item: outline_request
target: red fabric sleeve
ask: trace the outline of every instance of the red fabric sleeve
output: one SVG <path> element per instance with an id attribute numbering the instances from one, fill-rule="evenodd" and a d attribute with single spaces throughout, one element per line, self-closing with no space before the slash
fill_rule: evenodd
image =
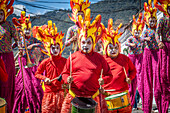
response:
<path id="1" fill-rule="evenodd" d="M 2 59 L 0 59 L 0 80 L 4 82 L 6 82 L 8 79 L 8 75 L 5 68 L 5 65 Z"/>
<path id="2" fill-rule="evenodd" d="M 69 56 L 64 67 L 62 74 L 62 78 L 66 84 L 67 82 L 67 77 L 70 76 L 70 58 Z"/>
<path id="3" fill-rule="evenodd" d="M 102 61 L 103 71 L 103 77 L 102 77 L 104 81 L 104 84 L 106 84 L 110 82 L 111 82 L 111 81 L 113 77 L 109 66 L 106 60 L 102 57 L 104 59 L 100 60 Z"/>
<path id="4" fill-rule="evenodd" d="M 128 63 L 129 71 L 128 69 L 129 75 L 128 77 L 132 80 L 135 78 L 137 72 L 135 67 L 133 63 L 132 62 L 128 56 Z"/>
<path id="5" fill-rule="evenodd" d="M 46 77 L 41 74 L 44 72 L 46 65 L 46 60 L 48 59 L 46 59 L 42 61 L 38 67 L 36 73 L 35 72 L 35 77 L 42 80 L 45 80 Z"/>

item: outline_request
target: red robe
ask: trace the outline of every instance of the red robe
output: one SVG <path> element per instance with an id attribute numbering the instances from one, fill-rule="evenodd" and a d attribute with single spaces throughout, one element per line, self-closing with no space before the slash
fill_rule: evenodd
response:
<path id="1" fill-rule="evenodd" d="M 79 50 L 71 55 L 72 59 L 72 73 L 73 81 L 71 84 L 71 89 L 76 95 L 81 96 L 92 96 L 98 90 L 100 86 L 99 85 L 98 79 L 100 78 L 101 70 L 102 68 L 103 70 L 103 75 L 104 83 L 109 83 L 112 78 L 111 72 L 109 66 L 103 57 L 99 54 L 95 52 L 94 52 L 87 54 L 82 54 Z M 67 77 L 70 76 L 70 56 L 67 60 L 67 61 L 62 73 L 62 77 L 65 83 L 67 83 Z"/>
<path id="2" fill-rule="evenodd" d="M 42 102 L 42 113 L 50 113 L 48 112 L 56 113 L 60 113 L 62 105 L 64 98 L 64 92 L 61 86 L 63 83 L 63 81 L 54 80 L 53 82 L 48 85 L 49 84 L 45 84 L 45 90 Z M 53 56 L 50 58 L 48 58 L 42 61 L 39 66 L 36 73 L 35 72 L 35 77 L 36 77 L 42 80 L 45 80 L 46 77 L 50 79 L 51 80 L 59 76 L 61 73 L 65 64 L 66 60 L 66 59 L 60 56 Z M 42 75 L 42 74 L 45 70 L 45 76 Z"/>
<path id="3" fill-rule="evenodd" d="M 110 83 L 106 84 L 103 85 L 103 86 L 105 90 L 109 89 L 113 89 L 117 90 L 113 92 L 108 92 L 112 94 L 116 93 L 119 93 L 129 89 L 128 84 L 126 81 L 126 78 L 125 73 L 123 67 L 124 67 L 128 75 L 128 76 L 131 80 L 135 78 L 136 74 L 136 69 L 134 65 L 130 59 L 126 56 L 122 54 L 120 54 L 115 58 L 111 58 L 106 55 L 104 57 L 108 63 L 110 67 L 112 74 L 113 77 Z"/>
<path id="4" fill-rule="evenodd" d="M 103 74 L 102 78 L 104 79 L 104 83 L 109 83 L 112 78 L 111 72 L 109 66 L 104 58 L 99 53 L 93 52 L 92 52 L 88 54 L 82 54 L 79 50 L 71 55 L 72 61 L 72 73 L 73 81 L 71 84 L 71 90 L 78 96 L 84 97 L 91 96 L 100 88 L 98 80 L 100 78 L 101 70 L 102 68 L 103 70 Z M 98 96 L 94 99 L 97 103 L 98 103 L 96 111 L 98 112 L 96 113 L 107 113 L 107 107 L 105 101 L 102 101 L 102 95 Z M 71 100 L 74 98 L 69 94 L 67 94 L 63 103 L 61 113 L 69 113 L 71 105 L 70 106 Z M 70 76 L 70 56 L 67 60 L 67 61 L 62 73 L 62 77 L 65 83 L 67 83 L 67 77 Z"/>
<path id="5" fill-rule="evenodd" d="M 58 57 L 54 57 L 54 56 L 50 58 L 48 58 L 42 61 L 38 67 L 36 74 L 35 72 L 35 77 L 42 80 L 45 80 L 46 77 L 50 79 L 50 80 L 55 78 L 59 76 L 61 73 L 64 67 L 66 60 L 66 59 L 60 56 Z M 45 84 L 45 92 L 56 92 L 62 90 L 61 87 L 61 86 L 63 83 L 63 81 L 59 82 L 61 81 L 56 80 L 54 81 L 50 84 L 49 85 Z M 42 74 L 45 70 L 45 76 L 42 75 Z"/>
<path id="6" fill-rule="evenodd" d="M 8 79 L 8 75 L 5 68 L 5 65 L 2 59 L 0 57 L 0 79 L 1 81 L 6 82 Z"/>

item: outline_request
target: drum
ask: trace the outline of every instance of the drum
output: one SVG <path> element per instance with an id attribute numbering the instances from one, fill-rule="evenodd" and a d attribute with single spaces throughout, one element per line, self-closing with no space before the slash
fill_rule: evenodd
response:
<path id="1" fill-rule="evenodd" d="M 77 97 L 75 97 L 71 102 L 72 106 L 71 113 L 95 113 L 95 108 L 97 104 L 92 98 Z"/>
<path id="2" fill-rule="evenodd" d="M 6 113 L 7 108 L 6 107 L 7 104 L 5 100 L 6 99 L 0 98 L 0 113 Z"/>
<path id="3" fill-rule="evenodd" d="M 108 110 L 112 110 L 110 111 L 120 109 L 126 107 L 130 105 L 130 100 L 127 92 L 124 92 L 116 94 L 106 97 L 105 99 L 108 107 Z"/>

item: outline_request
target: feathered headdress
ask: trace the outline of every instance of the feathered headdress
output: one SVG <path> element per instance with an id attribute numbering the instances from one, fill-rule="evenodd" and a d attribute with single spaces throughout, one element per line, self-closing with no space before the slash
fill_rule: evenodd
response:
<path id="1" fill-rule="evenodd" d="M 83 12 L 85 15 L 86 11 L 90 5 L 90 4 L 89 0 L 86 0 L 84 3 L 84 0 L 70 0 L 70 4 L 72 11 L 72 15 L 71 13 L 72 17 L 71 17 L 68 15 L 71 20 L 75 23 L 77 22 L 77 21 L 76 17 L 78 12 Z"/>
<path id="2" fill-rule="evenodd" d="M 153 9 L 152 4 L 152 0 L 148 0 L 148 5 L 145 1 L 144 5 L 144 9 L 145 11 L 144 16 L 144 20 L 149 27 L 149 21 L 148 23 L 149 19 L 150 18 L 155 18 L 157 21 L 157 14 L 156 16 L 157 10 L 155 7 Z M 156 27 L 156 24 L 155 25 Z"/>
<path id="3" fill-rule="evenodd" d="M 104 44 L 104 55 L 106 52 L 108 44 L 114 44 L 112 45 L 118 44 L 119 46 L 119 41 L 118 40 L 121 36 L 123 33 L 122 32 L 118 33 L 118 32 L 122 25 L 122 22 L 117 28 L 115 32 L 113 29 L 113 19 L 110 18 L 108 21 L 108 27 L 106 29 L 105 35 L 106 36 L 102 37 L 102 40 Z"/>
<path id="4" fill-rule="evenodd" d="M 12 20 L 12 21 L 17 28 L 17 31 L 21 31 L 20 30 L 23 31 L 25 30 L 23 29 L 30 29 L 31 32 L 31 27 L 30 14 L 27 18 L 26 15 L 25 17 L 26 13 L 25 11 L 21 11 L 21 16 L 18 20 L 15 16 Z M 21 33 L 23 32 L 19 32 Z M 28 38 L 27 36 L 26 38 Z"/>
<path id="5" fill-rule="evenodd" d="M 93 51 L 97 42 L 101 37 L 102 33 L 102 28 L 101 19 L 101 15 L 97 15 L 95 19 L 91 24 L 90 19 L 91 21 L 90 16 L 90 9 L 88 9 L 85 14 L 85 18 L 87 18 L 83 20 L 82 16 L 80 14 L 78 18 L 78 23 L 80 27 L 78 30 L 79 38 L 78 40 L 79 46 L 80 49 L 80 42 L 82 37 L 88 38 L 91 37 L 93 41 Z"/>
<path id="6" fill-rule="evenodd" d="M 13 7 L 12 6 L 14 2 L 14 0 L 0 0 L 0 10 L 3 10 L 5 15 L 4 16 L 4 21 L 6 21 L 6 18 L 13 13 Z"/>
<path id="7" fill-rule="evenodd" d="M 138 20 L 136 22 L 135 15 L 133 15 L 133 19 L 132 28 L 132 35 L 134 35 L 134 32 L 135 30 L 140 31 L 140 36 L 142 32 L 145 24 L 143 20 L 142 19 L 142 13 L 140 13 L 139 16 Z"/>
<path id="8" fill-rule="evenodd" d="M 58 44 L 59 44 L 61 50 L 60 52 L 60 56 L 63 51 L 65 49 L 61 47 L 63 47 L 63 42 L 62 40 L 64 36 L 64 33 L 62 33 L 62 30 L 60 34 L 57 32 L 57 28 L 54 22 L 53 24 L 51 20 L 49 20 L 48 23 L 48 25 L 44 25 L 39 27 L 40 26 L 34 26 L 32 32 L 33 30 L 33 37 L 34 37 L 43 42 L 44 46 L 44 48 L 48 51 L 46 52 L 42 50 L 42 52 L 49 56 L 51 56 L 50 51 L 50 49 L 51 45 Z"/>
<path id="9" fill-rule="evenodd" d="M 162 12 L 163 12 L 165 16 L 170 16 L 167 11 L 167 8 L 170 7 L 170 0 L 157 0 L 159 1 L 155 0 L 154 0 L 154 4 L 156 8 L 157 8 Z M 161 4 L 160 6 L 158 3 L 158 2 Z"/>

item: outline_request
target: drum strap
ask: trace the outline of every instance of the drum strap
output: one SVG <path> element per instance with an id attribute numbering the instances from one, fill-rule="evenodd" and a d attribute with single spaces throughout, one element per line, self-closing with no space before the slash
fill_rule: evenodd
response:
<path id="1" fill-rule="evenodd" d="M 70 95 L 74 98 L 76 97 L 76 95 L 70 88 L 69 91 Z"/>
<path id="2" fill-rule="evenodd" d="M 71 96 L 75 98 L 76 96 L 76 94 L 70 89 L 69 88 L 69 92 Z M 98 89 L 97 91 L 92 97 L 93 100 L 97 95 L 100 95 L 98 94 L 100 93 Z"/>
<path id="3" fill-rule="evenodd" d="M 97 91 L 92 97 L 93 100 L 96 96 L 98 96 L 100 92 L 99 91 L 98 89 Z"/>

